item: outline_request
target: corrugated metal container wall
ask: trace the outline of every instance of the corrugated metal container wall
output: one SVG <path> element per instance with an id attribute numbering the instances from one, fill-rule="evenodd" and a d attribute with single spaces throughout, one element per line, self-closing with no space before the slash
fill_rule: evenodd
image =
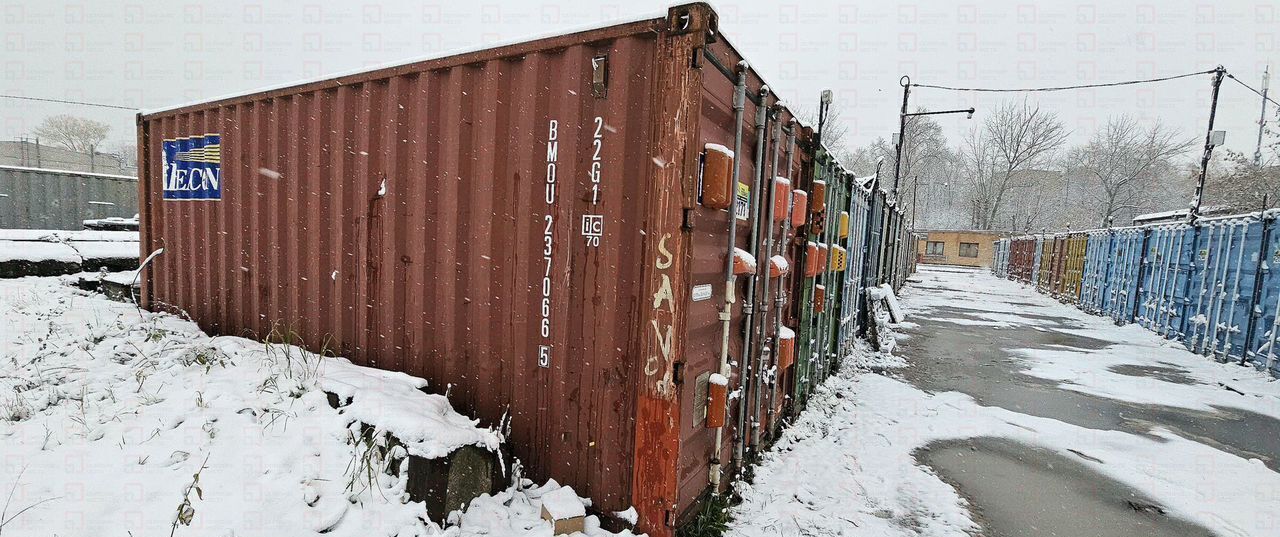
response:
<path id="1" fill-rule="evenodd" d="M 794 313 L 798 321 L 797 334 L 797 360 L 792 387 L 798 408 L 803 408 L 814 385 L 823 379 L 827 364 L 822 358 L 823 341 L 820 337 L 822 315 L 812 307 L 806 307 L 816 303 L 814 298 L 827 278 L 829 263 L 822 261 L 824 248 L 829 249 L 827 242 L 828 222 L 830 212 L 837 203 L 833 201 L 835 190 L 842 182 L 844 171 L 840 163 L 822 148 L 818 148 L 812 176 L 802 185 L 810 194 L 807 212 L 809 220 L 803 230 L 806 249 L 797 258 L 803 261 L 802 277 L 795 291 L 801 298 Z M 828 286 L 822 286 L 824 293 Z"/>
<path id="2" fill-rule="evenodd" d="M 1087 245 L 1087 234 L 1080 231 L 1067 235 L 1066 254 L 1063 266 L 1063 272 L 1060 299 L 1073 304 L 1078 303 L 1080 296 L 1080 289 Z"/>
<path id="3" fill-rule="evenodd" d="M 1253 292 L 1255 299 L 1251 301 L 1257 314 L 1247 338 L 1249 343 L 1248 356 L 1255 366 L 1268 372 L 1275 377 L 1280 378 L 1280 354 L 1276 350 L 1276 342 L 1280 332 L 1280 269 L 1280 234 L 1277 230 L 1278 220 L 1275 210 L 1264 213 L 1263 220 L 1264 229 L 1261 252 L 1263 257 L 1259 260 L 1260 275 L 1258 286 Z"/>
<path id="4" fill-rule="evenodd" d="M 999 239 L 992 242 L 993 252 L 992 266 L 989 268 L 994 276 L 1001 278 L 1008 278 L 1008 270 L 1009 239 Z"/>
<path id="5" fill-rule="evenodd" d="M 1096 230 L 1088 232 L 1086 260 L 1082 276 L 1080 306 L 1085 311 L 1092 313 L 1099 313 L 1103 311 L 1107 288 L 1110 263 L 1111 241 L 1112 235 L 1109 230 Z"/>
<path id="6" fill-rule="evenodd" d="M 733 79 L 741 57 L 715 29 L 715 14 L 703 4 L 673 7 L 666 17 L 420 62 L 140 116 L 144 251 L 165 247 L 144 279 L 143 302 L 150 308 L 182 308 L 212 333 L 265 336 L 274 332 L 362 363 L 424 377 L 463 411 L 491 423 L 512 416 L 510 443 L 536 480 L 554 477 L 596 500 L 599 512 L 639 509 L 641 530 L 663 536 L 706 488 L 710 464 L 747 432 L 730 427 L 716 453 L 713 429 L 704 426 L 707 376 L 719 369 L 719 304 L 723 304 L 728 222 L 735 221 L 738 248 L 756 249 L 746 228 L 760 215 L 708 209 L 698 201 L 705 144 L 734 145 Z M 759 103 L 784 130 L 770 130 L 762 152 L 753 151 L 756 102 L 745 102 L 742 152 L 735 159 L 747 199 L 758 200 L 757 169 L 796 179 L 813 159 L 790 145 L 791 135 L 808 136 L 771 95 Z M 222 176 L 162 183 L 167 171 L 193 163 L 207 175 L 215 161 Z M 731 309 L 733 361 L 744 352 L 742 299 Z M 766 285 L 765 278 L 738 278 L 737 294 Z M 763 81 L 748 69 L 747 93 L 760 94 Z M 744 333 L 772 336 L 775 329 L 751 322 Z M 771 300 L 788 284 L 780 283 L 756 302 Z M 195 194 L 221 197 L 219 202 L 193 201 Z M 786 228 L 774 230 L 785 245 Z"/>
<path id="7" fill-rule="evenodd" d="M 1246 332 L 1243 325 L 1250 319 L 1249 300 L 1252 294 L 1262 241 L 1263 230 L 1259 217 L 1247 216 L 1202 221 L 1197 266 L 1201 269 L 1192 281 L 1193 289 L 1186 343 L 1191 350 L 1221 360 L 1240 356 L 1245 345 Z"/>
<path id="8" fill-rule="evenodd" d="M 1056 258 L 1054 254 L 1056 243 L 1055 236 L 1051 235 L 1042 236 L 1039 243 L 1038 269 L 1036 279 L 1036 287 L 1042 292 L 1051 292 L 1053 284 L 1054 270 L 1056 263 Z"/>
<path id="9" fill-rule="evenodd" d="M 1132 321 L 1134 314 L 1134 303 L 1136 299 L 1143 244 L 1145 234 L 1142 228 L 1122 228 L 1114 230 L 1110 254 L 1112 261 L 1109 268 L 1107 294 L 1104 303 L 1103 313 L 1109 316 L 1118 323 L 1124 324 Z"/>
<path id="10" fill-rule="evenodd" d="M 1270 268 L 1280 262 L 1280 238 L 1274 229 L 1279 211 L 1275 211 L 1202 219 L 1194 223 L 1177 223 L 1088 231 L 1079 306 L 1087 311 L 1110 316 L 1120 324 L 1133 321 L 1162 336 L 1182 342 L 1188 349 L 1219 361 L 1233 361 L 1254 366 L 1280 378 L 1280 369 L 1274 348 L 1280 323 L 1280 273 Z"/>
<path id="11" fill-rule="evenodd" d="M 1045 237 L 1042 235 L 1036 235 L 1035 240 L 1033 262 L 1029 283 L 1034 286 L 1039 287 L 1039 283 L 1041 279 L 1042 265 L 1044 261 L 1043 256 Z"/>
<path id="12" fill-rule="evenodd" d="M 1135 320 L 1148 329 L 1167 337 L 1180 337 L 1183 319 L 1181 309 L 1184 302 L 1186 282 L 1194 253 L 1191 227 L 1183 223 L 1149 227 L 1148 247 L 1144 256 L 1143 278 L 1140 287 L 1139 313 Z"/>
<path id="13" fill-rule="evenodd" d="M 8 166 L 0 166 L 0 229 L 35 229 L 84 230 L 83 220 L 113 217 L 129 218 L 138 213 L 138 181 L 136 177 Z"/>
<path id="14" fill-rule="evenodd" d="M 847 266 L 843 273 L 843 281 L 840 295 L 843 297 L 839 323 L 840 341 L 837 347 L 843 357 L 852 353 L 855 341 L 862 329 L 861 320 L 857 312 L 864 307 L 865 295 L 862 291 L 864 275 L 864 262 L 866 254 L 864 244 L 870 205 L 871 192 L 860 185 L 854 185 L 850 196 L 849 225 L 843 243 L 848 252 Z"/>
<path id="15" fill-rule="evenodd" d="M 1036 240 L 1032 237 L 1025 236 L 1012 239 L 1010 246 L 1010 278 L 1025 283 L 1032 283 L 1036 254 Z"/>

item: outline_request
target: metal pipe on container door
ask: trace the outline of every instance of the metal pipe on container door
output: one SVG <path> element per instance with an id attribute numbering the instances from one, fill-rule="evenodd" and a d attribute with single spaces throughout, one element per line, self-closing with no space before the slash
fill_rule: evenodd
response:
<path id="1" fill-rule="evenodd" d="M 810 391 L 825 378 L 825 369 L 823 360 L 822 339 L 823 315 L 816 308 L 817 287 L 822 284 L 825 291 L 824 266 L 815 275 L 812 283 L 811 302 L 807 305 L 812 311 L 812 328 L 809 335 L 810 341 L 810 354 L 812 377 Z M 823 180 L 825 184 L 824 191 L 824 205 L 821 214 L 822 232 L 816 236 L 820 250 L 825 241 L 826 236 L 831 224 L 830 220 L 827 216 L 827 210 L 831 205 L 831 199 L 833 195 L 833 182 L 836 166 L 834 159 L 823 147 L 827 160 L 824 166 Z M 829 262 L 830 252 L 828 245 L 827 255 L 824 263 Z"/>
<path id="2" fill-rule="evenodd" d="M 1162 313 L 1165 308 L 1169 273 L 1169 257 L 1172 253 L 1172 236 L 1167 227 L 1153 230 L 1157 238 L 1157 242 L 1154 248 L 1157 254 L 1152 263 L 1159 263 L 1153 269 L 1153 292 L 1145 315 L 1149 329 L 1157 333 L 1161 332 L 1161 322 Z"/>
<path id="3" fill-rule="evenodd" d="M 1161 258 L 1160 277 L 1160 286 L 1154 323 L 1157 333 L 1164 334 L 1166 330 L 1165 325 L 1165 315 L 1169 308 L 1173 286 L 1170 284 L 1171 270 L 1171 257 L 1175 255 L 1174 229 L 1170 227 L 1164 230 L 1163 239 L 1165 250 Z"/>
<path id="4" fill-rule="evenodd" d="M 818 344 L 817 351 L 821 373 L 816 382 L 820 383 L 825 380 L 829 373 L 830 339 L 829 335 L 830 319 L 829 313 L 830 300 L 834 290 L 830 280 L 830 264 L 833 252 L 831 239 L 832 231 L 836 226 L 832 216 L 833 210 L 838 204 L 838 197 L 840 172 L 834 164 L 827 180 L 826 203 L 823 211 L 825 224 L 821 238 L 821 246 L 825 246 L 826 255 L 819 274 L 824 291 L 823 308 L 817 314 L 819 324 L 816 332 Z"/>
<path id="5" fill-rule="evenodd" d="M 1264 210 L 1260 214 L 1262 230 L 1257 260 L 1254 271 L 1254 283 L 1251 293 L 1251 298 L 1248 304 L 1249 312 L 1243 350 L 1240 365 L 1246 365 L 1250 351 L 1256 333 L 1257 323 L 1261 315 L 1260 303 L 1264 276 L 1269 269 L 1266 262 L 1268 247 L 1270 241 L 1271 225 L 1272 220 L 1265 211 L 1266 201 L 1264 196 Z"/>
<path id="6" fill-rule="evenodd" d="M 740 359 L 740 366 L 745 372 L 746 388 L 739 398 L 740 425 L 738 436 L 736 457 L 741 462 L 747 438 L 747 427 L 756 427 L 757 416 L 745 416 L 749 408 L 746 401 L 760 373 L 750 368 L 753 345 L 754 311 L 757 299 L 756 288 L 757 284 L 756 279 L 759 269 L 758 260 L 756 270 L 747 277 L 748 283 L 744 305 L 744 341 Z M 766 138 L 765 132 L 768 119 L 766 102 L 769 91 L 767 85 L 760 89 L 755 122 L 756 148 L 754 158 L 754 168 L 755 176 L 751 193 L 748 214 L 751 224 L 749 251 L 753 257 L 758 255 L 760 218 L 758 217 L 761 194 Z"/>
<path id="7" fill-rule="evenodd" d="M 840 332 L 841 340 L 838 345 L 839 352 L 846 353 L 846 346 L 852 346 L 851 340 L 857 327 L 854 320 L 858 296 L 856 279 L 858 275 L 858 254 L 854 249 L 854 239 L 858 234 L 860 225 L 856 217 L 859 209 L 861 186 L 857 178 L 851 174 L 849 178 L 847 211 L 849 215 L 849 228 L 846 234 L 844 243 L 845 253 L 845 268 L 841 293 L 841 312 L 840 323 L 855 323 L 846 330 L 843 326 Z"/>
<path id="8" fill-rule="evenodd" d="M 1246 239 L 1250 222 L 1246 219 L 1239 224 L 1242 229 L 1239 238 L 1239 244 L 1236 249 L 1237 253 L 1232 289 L 1229 300 L 1224 299 L 1227 303 L 1228 311 L 1224 330 L 1222 356 L 1223 363 L 1229 360 L 1232 346 L 1232 333 L 1239 330 L 1234 327 L 1234 316 L 1239 300 L 1240 283 Z"/>
<path id="9" fill-rule="evenodd" d="M 753 414 L 756 418 L 757 422 L 752 431 L 751 445 L 754 449 L 759 443 L 762 418 L 762 397 L 766 385 L 772 386 L 771 374 L 767 368 L 771 358 L 773 341 L 768 331 L 771 282 L 770 269 L 775 225 L 774 218 L 774 209 L 776 202 L 777 187 L 776 182 L 781 135 L 781 123 L 778 119 L 781 112 L 780 105 L 776 102 L 771 112 L 772 134 L 769 145 L 772 147 L 770 172 L 767 180 L 760 183 L 768 192 L 763 208 L 765 229 L 763 246 L 757 260 L 758 265 L 757 273 L 764 271 L 760 304 L 759 342 L 755 354 L 757 378 L 753 385 Z M 764 412 L 769 412 L 772 408 L 765 408 Z"/>
<path id="10" fill-rule="evenodd" d="M 807 364 L 805 377 L 806 397 L 811 393 L 818 375 L 817 371 L 818 363 L 814 356 L 817 343 L 816 333 L 819 325 L 817 312 L 813 308 L 819 276 L 815 274 L 807 284 L 809 302 L 800 304 L 800 308 L 807 308 L 809 313 L 807 326 L 798 334 L 805 338 L 807 356 L 798 357 L 798 360 L 805 360 Z M 812 231 L 819 221 L 818 213 L 814 212 L 811 208 L 816 198 L 817 182 L 822 181 L 825 195 L 829 190 L 826 184 L 829 173 L 829 157 L 820 144 L 815 146 L 815 161 L 819 154 L 825 158 L 814 166 L 814 177 L 809 198 L 809 206 L 805 208 L 809 224 L 806 226 L 805 249 L 806 253 L 810 242 L 816 243 L 820 242 L 820 235 Z M 813 261 L 806 255 L 803 270 L 806 275 L 808 271 L 808 264 Z M 808 238 L 811 233 L 814 239 Z M 805 318 L 802 313 L 801 319 Z"/>
<path id="11" fill-rule="evenodd" d="M 1176 309 L 1179 301 L 1178 292 L 1178 285 L 1181 272 L 1182 262 L 1188 227 L 1183 224 L 1177 233 L 1178 237 L 1174 257 L 1170 262 L 1173 273 L 1169 288 L 1169 298 L 1164 315 L 1164 335 L 1168 337 L 1172 335 L 1174 318 L 1178 313 Z M 1179 321 L 1183 320 L 1179 316 Z"/>
<path id="12" fill-rule="evenodd" d="M 834 256 L 834 246 L 835 238 L 838 232 L 838 209 L 842 190 L 841 183 L 844 179 L 843 170 L 837 168 L 829 180 L 825 212 L 824 241 L 827 249 L 827 253 L 822 270 L 822 278 L 824 289 L 824 299 L 823 308 L 820 314 L 821 325 L 820 332 L 822 347 L 823 372 L 822 381 L 828 375 L 831 368 L 832 353 L 831 349 L 832 311 L 832 301 L 826 299 L 834 297 L 835 287 L 833 280 L 834 273 L 831 269 L 831 262 Z"/>
<path id="13" fill-rule="evenodd" d="M 1141 321 L 1144 327 L 1154 331 L 1152 312 L 1158 302 L 1161 289 L 1161 277 L 1157 263 L 1163 259 L 1163 237 L 1157 227 L 1149 230 L 1148 247 L 1144 254 L 1144 265 L 1149 276 L 1150 282 L 1145 292 L 1141 307 Z M 1147 255 L 1151 252 L 1155 252 L 1155 255 Z"/>
<path id="14" fill-rule="evenodd" d="M 1268 336 L 1267 351 L 1266 370 L 1270 373 L 1276 361 L 1275 346 L 1277 336 L 1277 331 L 1280 330 L 1280 293 L 1277 293 L 1276 301 L 1273 310 L 1273 322 Z"/>
<path id="15" fill-rule="evenodd" d="M 1188 342 L 1194 352 L 1199 352 L 1201 334 L 1204 323 L 1203 318 L 1204 297 L 1210 272 L 1209 267 L 1209 254 L 1213 247 L 1213 241 L 1215 233 L 1215 226 L 1210 222 L 1204 251 L 1205 259 L 1200 269 L 1199 278 L 1200 282 L 1198 291 L 1195 298 L 1195 315 L 1188 318 L 1188 322 L 1192 322 L 1192 332 Z M 1195 259 L 1199 257 L 1199 252 L 1198 248 L 1193 253 L 1193 268 Z M 1204 224 L 1196 223 L 1197 229 L 1204 227 Z M 1189 272 L 1188 281 L 1193 278 Z M 1199 247 L 1196 242 L 1192 248 Z"/>
<path id="16" fill-rule="evenodd" d="M 867 191 L 865 223 L 863 235 L 863 241 L 859 249 L 863 251 L 862 260 L 862 270 L 860 277 L 858 292 L 862 298 L 859 311 L 857 312 L 861 333 L 865 334 L 871 322 L 870 313 L 870 302 L 866 295 L 866 290 L 870 286 L 873 240 L 875 216 L 875 193 L 879 186 L 879 177 L 883 159 L 877 161 L 875 174 Z"/>
<path id="17" fill-rule="evenodd" d="M 1210 325 L 1211 334 L 1205 356 L 1216 356 L 1218 348 L 1218 339 L 1224 311 L 1227 306 L 1227 283 L 1230 271 L 1230 253 L 1235 242 L 1236 228 L 1235 222 L 1224 223 L 1224 227 L 1228 230 L 1227 239 L 1222 245 L 1221 258 L 1216 264 L 1216 275 L 1214 281 L 1214 318 Z"/>
<path id="18" fill-rule="evenodd" d="M 815 273 L 807 284 L 809 301 L 800 305 L 803 308 L 807 308 L 809 312 L 807 329 L 802 332 L 806 340 L 808 355 L 800 358 L 807 361 L 806 376 L 806 395 L 810 395 L 816 384 L 816 380 L 820 378 L 819 367 L 816 350 L 819 340 L 816 335 L 820 325 L 818 313 L 814 307 L 820 274 Z M 806 251 L 809 241 L 819 245 L 821 241 L 821 234 L 813 232 L 814 227 L 820 220 L 819 213 L 814 212 L 811 208 L 816 197 L 817 181 L 823 181 L 824 197 L 828 195 L 830 190 L 828 182 L 830 164 L 828 156 L 819 145 L 815 151 L 821 153 L 825 159 L 815 169 L 814 183 L 811 189 L 809 200 L 809 207 L 805 208 L 810 224 L 806 229 L 807 234 L 813 234 L 812 240 L 806 237 Z M 806 264 L 803 271 L 808 272 L 808 263 L 817 261 L 806 257 Z"/>
<path id="19" fill-rule="evenodd" d="M 734 272 L 737 221 L 734 206 L 731 202 L 728 212 L 728 235 L 726 253 L 724 300 L 719 316 L 722 325 L 720 359 L 718 372 L 727 379 L 732 377 L 729 361 L 732 307 L 736 301 L 735 293 L 736 279 Z M 742 143 L 742 124 L 746 99 L 745 94 L 747 77 L 746 66 L 739 63 L 737 78 L 733 98 L 735 132 L 731 196 L 735 196 L 741 173 L 739 157 Z M 718 494 L 724 465 L 720 458 L 725 426 L 716 428 L 709 480 L 713 494 Z"/>
<path id="20" fill-rule="evenodd" d="M 1223 222 L 1227 239 L 1220 242 L 1218 259 L 1215 263 L 1215 275 L 1213 281 L 1212 314 L 1213 316 L 1207 328 L 1210 338 L 1207 346 L 1204 350 L 1204 355 L 1209 356 L 1216 353 L 1219 327 L 1222 317 L 1222 311 L 1225 306 L 1226 282 L 1230 268 L 1230 257 L 1231 247 L 1234 243 L 1235 229 L 1234 223 Z"/>
<path id="21" fill-rule="evenodd" d="M 1217 303 L 1217 294 L 1215 290 L 1218 284 L 1219 266 L 1222 259 L 1221 251 L 1223 242 L 1228 240 L 1226 226 L 1221 223 L 1212 223 L 1210 230 L 1210 239 L 1212 239 L 1217 228 L 1218 241 L 1215 248 L 1210 250 L 1211 268 L 1207 266 L 1205 277 L 1202 281 L 1202 294 L 1209 293 L 1202 323 L 1203 327 L 1196 344 L 1196 352 L 1204 355 Z"/>
<path id="22" fill-rule="evenodd" d="M 1144 229 L 1139 231 L 1142 233 L 1142 248 L 1138 248 L 1138 254 L 1137 258 L 1138 266 L 1138 272 L 1134 276 L 1134 281 L 1133 290 L 1134 294 L 1133 301 L 1133 315 L 1135 321 L 1138 317 L 1138 307 L 1143 298 L 1143 289 L 1142 282 L 1143 272 L 1147 270 L 1147 266 L 1149 262 L 1147 259 L 1147 249 L 1151 240 L 1151 230 Z"/>
<path id="23" fill-rule="evenodd" d="M 771 347 L 775 349 L 773 360 L 774 373 L 769 392 L 768 406 L 771 411 L 776 405 L 777 380 L 782 373 L 777 367 L 779 357 L 776 351 L 780 346 L 780 337 L 782 324 L 783 310 L 787 298 L 784 273 L 779 278 L 776 296 Z M 787 130 L 786 165 L 786 171 L 789 180 L 794 186 L 794 178 L 792 174 L 795 145 L 795 129 L 800 127 L 793 117 Z M 791 231 L 790 224 L 793 204 L 789 198 L 786 202 L 786 213 L 782 220 L 783 226 L 778 246 L 778 254 L 785 258 L 786 248 Z"/>

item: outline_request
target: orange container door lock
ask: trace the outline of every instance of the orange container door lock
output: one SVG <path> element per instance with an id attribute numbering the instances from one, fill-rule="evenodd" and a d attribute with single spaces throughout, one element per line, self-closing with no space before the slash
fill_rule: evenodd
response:
<path id="1" fill-rule="evenodd" d="M 808 193 L 802 190 L 794 190 L 792 193 L 792 207 L 791 220 L 790 224 L 793 229 L 798 229 L 804 225 L 806 221 L 806 211 L 808 203 Z"/>
<path id="2" fill-rule="evenodd" d="M 779 223 L 787 219 L 787 211 L 791 206 L 791 183 L 789 179 L 782 177 L 776 177 L 774 180 L 774 213 L 773 217 L 774 223 Z"/>
<path id="3" fill-rule="evenodd" d="M 826 191 L 827 185 L 825 181 L 821 180 L 814 180 L 812 196 L 810 198 L 810 211 L 814 213 L 823 213 L 826 208 Z"/>
<path id="4" fill-rule="evenodd" d="M 719 428 L 725 425 L 727 412 L 728 390 L 728 378 L 718 373 L 710 375 L 708 379 L 708 394 L 706 424 L 706 428 Z"/>
<path id="5" fill-rule="evenodd" d="M 734 155 L 732 151 L 726 147 L 718 144 L 706 144 L 704 156 L 701 197 L 703 206 L 714 209 L 722 210 L 727 209 L 731 206 L 735 193 L 731 184 Z"/>

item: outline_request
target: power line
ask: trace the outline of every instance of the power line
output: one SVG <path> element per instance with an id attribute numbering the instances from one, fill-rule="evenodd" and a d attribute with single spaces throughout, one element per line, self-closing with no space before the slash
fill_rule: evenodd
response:
<path id="1" fill-rule="evenodd" d="M 1263 95 L 1262 93 L 1232 75 L 1229 72 L 1226 76 L 1241 85 L 1258 95 L 1264 97 L 1265 99 L 1278 106 L 1280 106 L 1280 103 L 1268 96 Z"/>
<path id="2" fill-rule="evenodd" d="M 138 112 L 137 108 L 115 105 L 77 101 L 32 97 L 24 96 L 0 94 L 0 98 L 5 98 L 21 100 L 25 100 L 77 105 L 128 110 Z"/>
<path id="3" fill-rule="evenodd" d="M 1165 81 L 1203 75 L 1215 73 L 1216 69 L 1211 69 L 1205 71 L 1189 73 L 1165 77 L 1106 83 L 1033 88 L 970 88 L 911 83 L 910 86 L 955 91 L 978 92 L 1048 92 L 1092 88 L 1121 86 Z"/>

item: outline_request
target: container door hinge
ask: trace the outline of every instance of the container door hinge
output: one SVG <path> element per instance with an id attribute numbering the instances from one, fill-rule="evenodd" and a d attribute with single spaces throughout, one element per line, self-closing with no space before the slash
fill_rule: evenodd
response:
<path id="1" fill-rule="evenodd" d="M 681 227 L 683 231 L 692 231 L 694 228 L 693 218 L 694 212 L 694 208 L 683 208 L 682 223 Z"/>
<path id="2" fill-rule="evenodd" d="M 608 70 L 608 55 L 597 55 L 592 58 L 592 93 L 595 98 L 605 98 L 607 94 Z"/>
<path id="3" fill-rule="evenodd" d="M 681 361 L 673 362 L 672 382 L 677 385 L 682 385 L 684 382 L 684 378 L 685 362 Z"/>
<path id="4" fill-rule="evenodd" d="M 671 510 L 666 510 L 664 516 L 664 521 L 666 526 L 670 527 L 674 527 L 676 521 L 674 512 Z"/>

